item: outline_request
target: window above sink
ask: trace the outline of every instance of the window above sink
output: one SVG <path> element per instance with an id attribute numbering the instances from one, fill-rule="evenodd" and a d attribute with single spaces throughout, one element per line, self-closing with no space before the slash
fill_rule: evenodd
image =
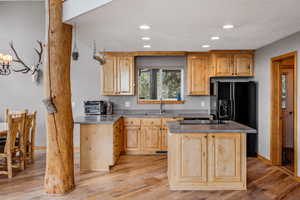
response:
<path id="1" fill-rule="evenodd" d="M 141 104 L 155 104 L 160 103 L 162 99 L 163 103 L 172 104 L 172 103 L 177 104 L 183 103 L 184 85 L 184 71 L 183 67 L 140 67 L 138 75 L 139 75 L 138 80 L 138 102 Z"/>

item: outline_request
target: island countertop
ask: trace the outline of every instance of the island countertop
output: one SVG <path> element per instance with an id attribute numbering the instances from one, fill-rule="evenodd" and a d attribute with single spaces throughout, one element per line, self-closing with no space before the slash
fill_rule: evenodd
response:
<path id="1" fill-rule="evenodd" d="M 239 123 L 232 121 L 224 121 L 224 123 L 220 124 L 188 124 L 190 125 L 184 124 L 185 125 L 180 124 L 180 121 L 168 121 L 167 124 L 169 131 L 169 133 L 173 134 L 184 133 L 242 133 L 255 134 L 258 132 L 254 129 Z"/>

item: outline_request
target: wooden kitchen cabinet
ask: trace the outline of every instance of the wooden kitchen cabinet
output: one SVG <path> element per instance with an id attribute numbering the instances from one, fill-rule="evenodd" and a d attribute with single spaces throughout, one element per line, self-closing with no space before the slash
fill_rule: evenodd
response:
<path id="1" fill-rule="evenodd" d="M 117 89 L 117 95 L 134 95 L 134 57 L 132 56 L 119 56 L 117 57 L 116 70 L 117 86 L 116 91 Z"/>
<path id="2" fill-rule="evenodd" d="M 160 151 L 161 133 L 160 134 L 161 129 L 160 126 L 144 126 L 141 128 L 142 142 L 142 149 L 141 147 L 142 152 L 151 152 Z"/>
<path id="3" fill-rule="evenodd" d="M 96 171 L 109 171 L 111 166 L 115 165 L 119 158 L 121 152 L 122 138 L 122 134 L 120 126 L 121 126 L 121 119 L 114 124 L 81 124 L 80 127 L 80 170 L 83 171 L 89 170 Z"/>
<path id="4" fill-rule="evenodd" d="M 215 54 L 213 55 L 213 59 L 215 70 L 215 76 L 233 76 L 234 74 L 234 66 L 232 58 L 232 54 Z"/>
<path id="5" fill-rule="evenodd" d="M 167 128 L 166 121 L 176 120 L 180 120 L 183 118 L 124 118 L 124 149 L 125 153 L 130 154 L 154 154 L 158 151 L 167 151 L 168 149 L 167 140 L 168 142 L 167 132 Z"/>
<path id="6" fill-rule="evenodd" d="M 206 54 L 202 55 L 192 56 L 194 55 L 188 56 L 188 63 L 187 70 L 188 78 L 187 76 L 188 84 L 188 94 L 191 95 L 210 95 L 210 86 L 211 68 L 212 68 L 211 63 L 211 56 Z"/>
<path id="7" fill-rule="evenodd" d="M 234 56 L 235 74 L 237 76 L 251 76 L 255 75 L 253 73 L 254 66 L 253 68 L 253 55 L 251 54 L 235 54 Z"/>
<path id="8" fill-rule="evenodd" d="M 191 182 L 199 184 L 197 185 L 205 184 L 207 181 L 207 134 L 194 135 L 196 134 L 185 134 L 181 135 L 178 141 L 179 145 L 178 154 L 179 159 L 178 167 L 176 171 L 177 177 L 177 181 L 180 183 Z"/>
<path id="9" fill-rule="evenodd" d="M 242 133 L 184 133 L 182 134 L 169 134 L 168 139 L 168 176 L 170 188 L 172 190 L 246 190 L 246 134 Z"/>
<path id="10" fill-rule="evenodd" d="M 116 60 L 115 56 L 107 56 L 105 57 L 106 61 L 105 63 L 101 68 L 101 89 L 102 95 L 115 95 L 116 89 L 115 79 L 116 73 L 115 74 L 116 70 L 115 65 Z"/>
<path id="11" fill-rule="evenodd" d="M 168 149 L 168 136 L 167 134 L 168 132 L 167 128 L 163 127 L 161 131 L 161 151 L 167 151 Z"/>
<path id="12" fill-rule="evenodd" d="M 254 75 L 253 70 L 254 72 L 253 58 L 253 54 L 251 53 L 228 53 L 224 52 L 226 53 L 214 53 L 213 56 L 213 63 L 215 70 L 215 76 L 226 77 L 244 76 L 249 77 Z"/>
<path id="13" fill-rule="evenodd" d="M 101 68 L 101 80 L 102 95 L 134 95 L 134 86 L 135 82 L 134 73 L 134 57 L 132 56 L 113 56 L 109 55 L 105 57 L 106 61 L 106 62 Z"/>
<path id="14" fill-rule="evenodd" d="M 124 146 L 125 152 L 139 152 L 141 148 L 141 140 L 140 127 L 138 126 L 125 126 L 124 129 Z"/>
<path id="15" fill-rule="evenodd" d="M 214 134 L 209 134 L 208 138 L 208 153 L 209 151 L 208 162 L 210 167 L 208 177 L 209 181 L 217 185 L 227 182 L 231 182 L 233 184 L 242 182 L 245 177 L 245 160 L 246 156 L 244 148 L 245 144 L 244 138 L 244 134 L 236 133 L 218 133 Z"/>

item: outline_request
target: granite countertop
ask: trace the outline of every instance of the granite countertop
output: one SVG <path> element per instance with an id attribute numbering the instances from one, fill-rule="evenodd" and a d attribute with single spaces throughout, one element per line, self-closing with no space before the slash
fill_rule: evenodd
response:
<path id="1" fill-rule="evenodd" d="M 198 113 L 200 114 L 194 113 L 161 113 L 163 114 L 155 113 L 127 113 L 123 114 L 119 114 L 123 117 L 129 117 L 146 118 L 209 118 L 212 116 L 208 114 L 204 114 Z"/>
<path id="2" fill-rule="evenodd" d="M 186 133 L 242 133 L 255 134 L 258 132 L 254 129 L 239 123 L 232 121 L 226 121 L 225 120 L 223 124 L 194 124 L 184 125 L 180 124 L 180 121 L 168 121 L 167 123 L 169 131 L 171 134 Z"/>
<path id="3" fill-rule="evenodd" d="M 100 116 L 84 116 L 76 117 L 74 121 L 75 124 L 113 124 L 121 118 L 123 116 L 117 115 L 102 115 Z"/>
<path id="4" fill-rule="evenodd" d="M 159 111 L 153 110 L 149 111 L 141 110 L 136 110 L 130 111 L 126 110 L 128 111 L 123 111 L 115 112 L 117 113 L 112 115 L 90 116 L 83 116 L 75 117 L 74 123 L 77 124 L 112 124 L 114 123 L 122 117 L 143 118 L 208 118 L 206 119 L 211 118 L 211 115 L 206 112 L 200 111 L 189 112 L 180 110 L 167 111 L 161 114 L 160 115 Z"/>

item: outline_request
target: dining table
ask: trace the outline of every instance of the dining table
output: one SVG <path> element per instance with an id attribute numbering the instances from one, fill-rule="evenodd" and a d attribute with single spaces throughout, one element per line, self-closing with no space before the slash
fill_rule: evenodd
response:
<path id="1" fill-rule="evenodd" d="M 7 135 L 8 125 L 6 122 L 0 122 L 0 138 L 6 138 Z"/>

